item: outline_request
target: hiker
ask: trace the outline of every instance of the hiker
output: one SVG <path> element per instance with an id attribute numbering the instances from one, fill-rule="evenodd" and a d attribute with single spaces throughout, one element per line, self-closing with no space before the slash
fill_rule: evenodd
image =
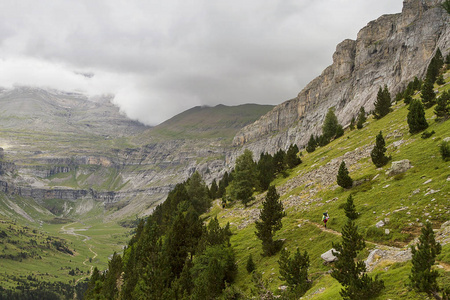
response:
<path id="1" fill-rule="evenodd" d="M 329 218 L 329 216 L 327 212 L 324 212 L 323 215 L 322 220 L 324 223 L 325 228 L 326 228 L 326 224 Z"/>

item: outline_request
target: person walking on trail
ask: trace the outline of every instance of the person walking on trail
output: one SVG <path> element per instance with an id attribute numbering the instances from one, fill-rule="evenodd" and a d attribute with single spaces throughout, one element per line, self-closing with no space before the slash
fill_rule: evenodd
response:
<path id="1" fill-rule="evenodd" d="M 329 218 L 329 216 L 327 212 L 324 212 L 323 215 L 322 220 L 324 224 L 325 229 L 327 227 L 326 225 Z"/>

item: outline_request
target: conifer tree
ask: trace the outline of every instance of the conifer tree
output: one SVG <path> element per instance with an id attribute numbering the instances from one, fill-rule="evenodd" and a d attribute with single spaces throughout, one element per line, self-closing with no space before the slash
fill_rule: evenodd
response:
<path id="1" fill-rule="evenodd" d="M 121 256 L 114 252 L 112 259 L 108 262 L 108 270 L 105 275 L 105 279 L 103 284 L 102 293 L 107 299 L 113 299 L 118 298 L 118 292 L 119 292 L 117 283 L 121 275 L 122 271 L 122 261 Z"/>
<path id="2" fill-rule="evenodd" d="M 391 102 L 391 97 L 387 87 L 387 85 L 385 85 L 383 90 L 380 86 L 378 93 L 377 94 L 377 98 L 375 102 L 374 114 L 375 118 L 379 119 L 383 117 L 389 113 L 390 112 Z"/>
<path id="3" fill-rule="evenodd" d="M 282 228 L 282 224 L 281 220 L 287 214 L 285 214 L 282 202 L 279 200 L 280 196 L 277 192 L 275 186 L 270 186 L 267 193 L 265 200 L 263 203 L 263 207 L 261 211 L 259 220 L 255 221 L 256 230 L 255 234 L 262 242 L 263 255 L 270 256 L 276 253 L 281 245 L 277 240 L 277 242 L 273 241 L 273 237 L 276 231 L 280 230 Z"/>
<path id="4" fill-rule="evenodd" d="M 436 95 L 434 91 L 433 83 L 429 80 L 426 80 L 422 87 L 421 94 L 421 96 L 422 102 L 425 107 L 425 108 L 429 108 L 433 106 L 436 102 Z"/>
<path id="5" fill-rule="evenodd" d="M 296 144 L 292 144 L 286 153 L 285 160 L 285 162 L 288 168 L 292 168 L 291 169 L 302 163 L 302 162 L 299 156 L 298 157 L 299 150 L 297 145 Z"/>
<path id="6" fill-rule="evenodd" d="M 372 161 L 378 168 L 383 166 L 386 165 L 389 160 L 389 159 L 385 154 L 386 150 L 387 150 L 385 146 L 385 141 L 382 135 L 382 134 L 381 130 L 380 132 L 376 137 L 376 143 L 374 147 L 371 152 L 371 157 Z"/>
<path id="7" fill-rule="evenodd" d="M 196 170 L 186 183 L 186 189 L 193 207 L 197 212 L 202 213 L 206 211 L 210 207 L 211 201 L 208 188 L 200 175 Z"/>
<path id="8" fill-rule="evenodd" d="M 273 161 L 275 173 L 278 174 L 283 174 L 283 173 L 286 169 L 286 158 L 285 160 L 286 155 L 285 151 L 284 151 L 281 149 L 279 149 L 275 154 L 273 157 Z"/>
<path id="9" fill-rule="evenodd" d="M 338 120 L 334 112 L 334 108 L 329 108 L 329 109 L 326 116 L 325 117 L 324 123 L 322 129 L 323 133 L 322 135 L 327 144 L 336 136 L 336 132 L 338 128 L 339 125 Z"/>
<path id="10" fill-rule="evenodd" d="M 257 164 L 257 175 L 260 189 L 263 191 L 267 190 L 272 180 L 274 179 L 275 175 L 275 170 L 273 158 L 270 154 L 265 153 L 261 153 L 260 158 Z"/>
<path id="11" fill-rule="evenodd" d="M 229 175 L 226 171 L 222 177 L 222 178 L 219 182 L 219 186 L 218 193 L 217 197 L 223 197 L 225 194 L 226 188 L 228 187 L 229 183 Z"/>
<path id="12" fill-rule="evenodd" d="M 431 223 L 427 222 L 424 228 L 422 228 L 417 247 L 411 245 L 412 255 L 412 264 L 411 273 L 409 277 L 413 288 L 421 292 L 425 292 L 436 297 L 436 299 L 440 299 L 438 292 L 440 290 L 437 283 L 437 278 L 439 275 L 437 271 L 431 269 L 435 262 L 435 258 L 441 251 L 441 245 L 435 241 L 435 238 Z"/>
<path id="13" fill-rule="evenodd" d="M 345 161 L 342 161 L 342 163 L 340 165 L 337 176 L 337 184 L 342 187 L 347 189 L 352 187 L 353 183 L 353 181 L 351 177 L 349 176 L 349 172 L 346 166 Z"/>
<path id="14" fill-rule="evenodd" d="M 349 126 L 350 130 L 354 130 L 355 128 L 356 121 L 355 118 L 356 117 L 352 117 L 351 121 Z"/>
<path id="15" fill-rule="evenodd" d="M 357 129 L 361 129 L 363 128 L 363 124 L 365 123 L 367 119 L 366 120 L 365 110 L 363 106 L 361 106 L 358 116 L 357 121 Z"/>
<path id="16" fill-rule="evenodd" d="M 414 98 L 409 107 L 409 111 L 407 115 L 407 122 L 409 126 L 409 132 L 413 134 L 421 131 L 427 128 L 428 124 L 425 117 L 425 112 L 422 104 L 420 100 Z"/>
<path id="17" fill-rule="evenodd" d="M 356 206 L 354 204 L 353 198 L 351 194 L 348 197 L 346 202 L 344 206 L 345 215 L 346 215 L 348 219 L 353 220 L 357 219 L 359 215 L 356 210 Z"/>
<path id="18" fill-rule="evenodd" d="M 306 147 L 306 151 L 309 153 L 314 152 L 316 149 L 317 144 L 316 140 L 312 134 L 311 135 Z"/>
<path id="19" fill-rule="evenodd" d="M 426 81 L 428 81 L 432 84 L 434 84 L 436 80 L 439 75 L 440 70 L 444 64 L 444 59 L 441 52 L 439 48 L 437 48 L 437 49 L 434 56 L 433 57 L 430 61 L 427 71 L 426 76 Z"/>
<path id="20" fill-rule="evenodd" d="M 217 179 L 213 179 L 213 180 L 210 187 L 209 191 L 210 193 L 210 197 L 211 199 L 215 199 L 217 198 L 218 190 L 218 186 L 216 180 Z"/>
<path id="21" fill-rule="evenodd" d="M 357 227 L 352 220 L 348 219 L 342 230 L 342 243 L 331 243 L 334 249 L 333 253 L 338 259 L 335 263 L 331 276 L 337 280 L 343 287 L 339 294 L 345 299 L 357 300 L 362 299 L 369 299 L 377 296 L 384 287 L 384 283 L 376 277 L 374 280 L 365 273 L 366 269 L 364 261 L 356 261 L 357 253 L 365 248 L 365 243 L 362 237 L 357 231 Z"/>
<path id="22" fill-rule="evenodd" d="M 437 104 L 434 111 L 437 118 L 438 119 L 442 119 L 447 120 L 450 116 L 450 92 L 445 90 L 437 100 Z"/>
<path id="23" fill-rule="evenodd" d="M 237 158 L 236 163 L 235 169 L 233 175 L 233 180 L 231 184 L 230 191 L 231 197 L 235 200 L 241 200 L 245 207 L 249 201 L 253 199 L 252 195 L 254 190 L 257 186 L 257 175 L 256 164 L 253 160 L 253 155 L 250 150 L 246 149 L 242 155 Z"/>
<path id="24" fill-rule="evenodd" d="M 278 261 L 279 266 L 280 278 L 281 280 L 285 281 L 289 289 L 290 298 L 294 298 L 297 299 L 305 294 L 305 292 L 312 286 L 311 281 L 308 280 L 308 269 L 310 265 L 309 256 L 306 250 L 303 254 L 299 251 L 298 247 L 292 259 L 290 256 L 290 252 L 284 249 L 281 250 L 280 257 Z"/>
<path id="25" fill-rule="evenodd" d="M 248 273 L 252 273 L 256 268 L 256 266 L 254 262 L 251 254 L 250 254 L 247 260 L 246 267 L 246 269 Z"/>

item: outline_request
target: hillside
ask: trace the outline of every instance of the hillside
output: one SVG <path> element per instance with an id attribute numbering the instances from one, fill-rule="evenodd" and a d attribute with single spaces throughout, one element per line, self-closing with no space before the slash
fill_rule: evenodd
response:
<path id="1" fill-rule="evenodd" d="M 188 139 L 211 138 L 223 138 L 230 141 L 240 129 L 253 122 L 273 108 L 273 106 L 267 105 L 245 104 L 244 105 L 232 106 L 218 105 L 214 107 L 195 107 L 179 114 L 155 127 L 147 131 L 152 136 L 157 136 L 172 139 Z"/>
<path id="2" fill-rule="evenodd" d="M 331 249 L 333 243 L 340 242 L 342 230 L 347 218 L 342 207 L 351 194 L 359 216 L 355 222 L 366 244 L 357 259 L 363 261 L 370 277 L 379 276 L 385 287 L 376 299 L 424 299 L 425 293 L 419 293 L 408 286 L 412 263 L 410 246 L 415 245 L 421 229 L 426 222 L 431 222 L 442 249 L 433 268 L 439 273 L 438 283 L 442 288 L 450 285 L 450 184 L 449 162 L 444 160 L 439 151 L 440 144 L 450 139 L 450 121 L 437 120 L 433 107 L 426 110 L 427 132 L 435 132 L 429 137 L 410 133 L 407 121 L 408 107 L 402 100 L 394 104 L 390 113 L 378 120 L 370 116 L 362 129 L 347 130 L 344 135 L 310 153 L 302 153 L 302 164 L 287 171 L 285 176 L 280 175 L 272 182 L 280 195 L 286 214 L 282 221 L 282 228 L 273 236 L 292 254 L 298 249 L 302 252 L 307 251 L 311 264 L 307 272 L 312 285 L 302 299 L 340 299 L 341 285 L 329 274 L 335 265 L 323 261 L 321 255 Z M 183 188 L 178 186 L 164 203 L 129 242 L 122 259 L 117 256 L 110 261 L 108 273 L 102 278 L 91 278 L 99 290 L 88 290 L 88 300 L 100 294 L 124 298 L 146 295 L 156 299 L 175 299 L 176 295 L 187 293 L 193 299 L 218 298 L 224 285 L 218 290 L 212 283 L 220 284 L 220 270 L 226 273 L 222 279 L 233 284 L 222 293 L 243 299 L 262 298 L 280 294 L 287 284 L 280 279 L 280 251 L 272 256 L 262 255 L 261 241 L 255 235 L 255 223 L 259 218 L 265 193 L 255 192 L 255 199 L 245 206 L 239 201 L 229 199 L 224 208 L 220 199 L 212 201 L 212 207 L 197 220 L 207 225 L 200 231 L 197 248 L 190 248 L 195 234 L 195 215 L 192 211 L 198 204 L 203 189 L 194 175 Z M 377 169 L 369 155 L 375 144 L 375 137 L 381 130 L 386 141 L 387 154 L 392 160 L 386 165 Z M 350 189 L 344 189 L 335 183 L 341 161 L 345 161 L 354 183 Z M 389 173 L 394 162 L 408 159 L 412 167 L 394 174 Z M 247 261 L 251 254 L 261 280 L 254 282 L 254 276 L 246 272 Z M 450 91 L 450 72 L 446 72 L 444 84 L 435 86 L 441 96 L 443 90 Z M 231 228 L 230 242 L 221 241 L 223 232 L 215 224 L 216 219 L 222 228 Z M 237 269 L 228 269 L 233 258 L 228 256 L 229 247 L 234 252 Z M 326 229 L 321 222 L 324 210 L 331 216 Z M 135 281 L 135 272 L 140 275 L 147 268 L 153 272 L 144 273 L 142 281 Z M 122 279 L 110 285 L 110 279 L 120 274 Z M 208 277 L 209 272 L 218 272 L 212 277 Z M 189 198 L 192 192 L 199 198 Z M 226 195 L 233 194 L 229 188 Z M 118 261 L 124 261 L 119 267 Z M 165 282 L 169 278 L 172 284 Z"/>

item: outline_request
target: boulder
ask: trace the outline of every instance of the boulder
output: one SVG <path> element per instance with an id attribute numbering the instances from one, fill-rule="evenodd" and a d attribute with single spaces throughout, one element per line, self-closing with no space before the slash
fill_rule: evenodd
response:
<path id="1" fill-rule="evenodd" d="M 333 255 L 332 251 L 337 252 L 334 248 L 331 249 L 321 255 L 321 258 L 327 262 L 330 263 L 328 262 L 333 262 L 337 260 L 338 259 L 337 257 Z"/>
<path id="2" fill-rule="evenodd" d="M 386 224 L 382 221 L 379 221 L 378 224 L 377 222 L 375 226 L 378 228 L 380 228 L 384 226 Z"/>
<path id="3" fill-rule="evenodd" d="M 404 159 L 404 160 L 392 162 L 391 168 L 386 172 L 386 175 L 391 176 L 403 173 L 405 172 L 412 167 L 411 163 L 408 159 Z"/>

